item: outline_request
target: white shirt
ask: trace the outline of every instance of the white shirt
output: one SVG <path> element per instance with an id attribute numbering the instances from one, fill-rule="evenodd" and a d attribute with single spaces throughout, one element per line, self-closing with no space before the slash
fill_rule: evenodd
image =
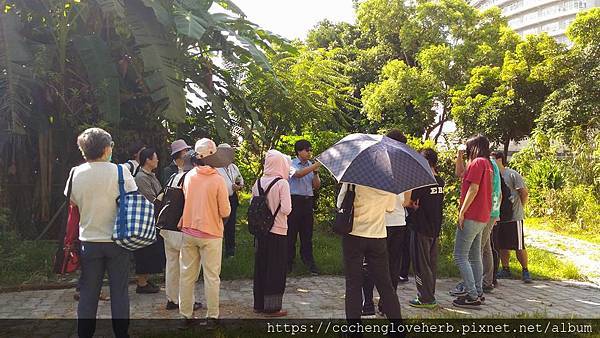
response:
<path id="1" fill-rule="evenodd" d="M 385 226 L 385 213 L 394 211 L 396 200 L 396 195 L 388 192 L 364 186 L 356 185 L 355 190 L 354 210 L 353 227 L 350 235 L 368 238 L 387 238 L 387 233 Z M 337 207 L 340 208 L 349 184 L 343 183 L 337 201 Z"/>
<path id="2" fill-rule="evenodd" d="M 109 162 L 91 162 L 76 166 L 73 175 L 72 191 L 70 198 L 78 207 L 80 214 L 80 226 L 79 237 L 80 241 L 95 242 L 112 242 L 112 235 L 117 213 L 117 205 L 116 200 L 119 196 L 118 176 L 117 165 Z M 123 169 L 125 191 L 128 192 L 137 190 L 137 186 L 134 180 L 126 165 L 121 165 Z M 69 182 L 67 181 L 64 193 L 66 197 Z"/>
<path id="3" fill-rule="evenodd" d="M 224 168 L 217 168 L 218 173 L 225 179 L 226 185 L 228 192 L 229 196 L 232 196 L 234 192 L 233 189 L 233 185 L 237 180 L 237 185 L 244 185 L 244 181 L 239 169 L 235 164 L 231 163 L 230 165 Z"/>
<path id="4" fill-rule="evenodd" d="M 138 171 L 138 168 L 140 164 L 134 159 L 129 159 L 131 160 L 126 161 L 124 167 L 128 169 L 128 170 L 133 169 L 133 170 L 129 172 L 132 174 L 132 175 Z M 133 168 L 130 168 L 130 165 L 133 165 Z"/>
<path id="5" fill-rule="evenodd" d="M 386 226 L 390 227 L 395 226 L 406 226 L 406 211 L 403 205 L 404 201 L 404 193 L 402 193 L 397 195 L 396 200 L 396 205 L 394 211 L 390 213 L 385 213 L 385 220 Z"/>

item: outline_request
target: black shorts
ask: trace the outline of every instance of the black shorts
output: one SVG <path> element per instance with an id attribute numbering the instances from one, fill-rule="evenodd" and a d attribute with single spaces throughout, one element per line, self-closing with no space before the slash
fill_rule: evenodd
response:
<path id="1" fill-rule="evenodd" d="M 499 222 L 493 228 L 495 244 L 495 249 L 512 250 L 525 250 L 523 224 L 523 220 L 519 221 Z"/>

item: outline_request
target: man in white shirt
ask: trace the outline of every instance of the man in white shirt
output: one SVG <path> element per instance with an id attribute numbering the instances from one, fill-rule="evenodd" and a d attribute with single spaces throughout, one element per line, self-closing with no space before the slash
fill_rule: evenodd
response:
<path id="1" fill-rule="evenodd" d="M 231 212 L 229 217 L 224 225 L 224 232 L 225 254 L 226 258 L 235 256 L 235 236 L 236 214 L 239 203 L 238 192 L 244 187 L 244 180 L 238 167 L 233 162 L 229 166 L 222 168 L 217 168 L 218 173 L 225 179 L 226 184 L 229 195 L 229 199 L 231 208 Z M 224 143 L 219 145 L 218 147 L 227 148 L 232 148 L 229 144 Z"/>
<path id="2" fill-rule="evenodd" d="M 146 145 L 140 141 L 136 141 L 129 146 L 128 151 L 130 158 L 124 163 L 126 168 L 129 170 L 134 178 L 140 169 L 139 160 L 139 156 L 142 150 L 146 149 Z"/>

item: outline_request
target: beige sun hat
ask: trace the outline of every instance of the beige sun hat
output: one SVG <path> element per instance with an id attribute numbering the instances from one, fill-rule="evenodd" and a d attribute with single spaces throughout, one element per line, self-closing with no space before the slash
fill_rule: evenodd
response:
<path id="1" fill-rule="evenodd" d="M 234 152 L 233 148 L 221 147 L 217 147 L 213 140 L 206 138 L 196 141 L 194 149 L 196 153 L 196 157 L 203 160 L 205 164 L 215 168 L 226 167 L 233 162 Z"/>

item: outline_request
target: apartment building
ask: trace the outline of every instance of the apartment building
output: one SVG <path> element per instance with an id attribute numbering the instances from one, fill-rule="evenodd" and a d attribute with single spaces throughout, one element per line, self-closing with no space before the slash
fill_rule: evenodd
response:
<path id="1" fill-rule="evenodd" d="M 586 10 L 595 7 L 600 7 L 600 0 L 470 0 L 471 5 L 481 10 L 496 6 L 502 10 L 502 14 L 506 17 L 510 26 L 518 33 L 523 36 L 545 32 L 561 43 L 571 44 L 565 34 L 566 29 L 570 23 L 574 20 L 578 12 Z"/>

